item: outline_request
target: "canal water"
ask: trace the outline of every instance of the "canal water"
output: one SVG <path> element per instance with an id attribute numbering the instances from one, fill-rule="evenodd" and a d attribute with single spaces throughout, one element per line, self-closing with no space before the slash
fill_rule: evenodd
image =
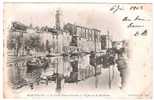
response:
<path id="1" fill-rule="evenodd" d="M 43 69 L 41 72 L 41 76 L 50 76 L 54 74 L 54 73 L 58 73 L 64 76 L 65 77 L 67 77 L 68 82 L 73 82 L 82 81 L 90 77 L 94 76 L 95 71 L 93 65 L 92 67 L 89 63 L 89 54 L 82 54 L 78 56 L 63 56 L 47 57 L 47 58 L 49 62 L 49 67 L 44 71 Z M 12 62 L 8 64 L 9 68 L 9 77 L 11 84 L 12 82 L 13 87 L 14 85 L 18 87 L 20 84 L 24 84 L 25 80 L 27 80 L 28 77 L 29 79 L 29 80 L 33 80 L 33 78 L 28 76 L 27 73 L 27 65 L 26 63 L 28 58 L 24 57 L 27 59 L 23 60 L 22 59 L 14 62 Z M 98 70 L 97 68 L 98 72 L 102 70 L 100 69 L 102 68 L 98 67 L 99 68 Z M 14 59 L 16 59 L 15 57 Z"/>

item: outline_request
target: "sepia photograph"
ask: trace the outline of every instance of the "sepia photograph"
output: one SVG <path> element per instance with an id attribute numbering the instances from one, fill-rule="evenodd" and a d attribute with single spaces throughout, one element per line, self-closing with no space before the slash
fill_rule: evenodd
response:
<path id="1" fill-rule="evenodd" d="M 3 94 L 4 98 L 18 98 L 45 97 L 49 98 L 53 96 L 100 96 L 108 98 L 139 99 L 148 100 L 152 98 L 152 20 L 152 3 L 137 3 L 132 4 L 126 3 L 55 3 L 12 3 L 7 2 L 4 3 L 3 16 L 3 40 L 4 44 L 3 49 L 4 53 L 3 54 Z"/>

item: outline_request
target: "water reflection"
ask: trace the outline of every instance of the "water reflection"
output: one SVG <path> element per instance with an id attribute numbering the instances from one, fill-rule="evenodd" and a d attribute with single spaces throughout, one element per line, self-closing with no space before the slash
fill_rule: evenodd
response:
<path id="1" fill-rule="evenodd" d="M 48 60 L 48 66 L 45 70 L 44 67 L 38 69 L 38 66 L 35 66 L 34 69 L 30 70 L 28 70 L 27 64 L 28 60 L 23 61 L 25 60 L 16 61 L 16 64 L 15 64 L 11 66 L 15 66 L 11 69 L 16 69 L 16 72 L 15 71 L 11 71 L 11 72 L 15 72 L 16 74 L 14 77 L 17 83 L 16 83 L 18 87 L 21 87 L 25 85 L 29 85 L 31 88 L 31 89 L 35 88 L 35 82 L 38 85 L 42 83 L 48 85 L 48 82 L 54 82 L 56 85 L 55 89 L 59 94 L 61 90 L 63 84 L 67 83 L 71 84 L 72 83 L 78 83 L 79 81 L 83 81 L 86 79 L 95 75 L 95 71 L 94 67 L 89 64 L 89 58 L 90 54 L 84 53 L 81 54 L 75 54 L 67 56 L 63 56 L 45 57 L 45 56 L 41 59 L 46 59 L 47 62 Z M 97 87 L 98 81 L 97 76 L 95 82 L 96 87 Z M 32 60 L 28 58 L 31 62 Z M 39 59 L 41 58 L 37 57 L 35 58 L 39 58 Z M 22 80 L 22 84 L 21 82 Z"/>
<path id="2" fill-rule="evenodd" d="M 84 54 L 77 55 L 65 56 L 51 57 L 47 58 L 50 60 L 50 64 L 49 64 L 51 68 L 55 69 L 51 71 L 55 71 L 50 73 L 57 73 L 56 86 L 56 91 L 58 91 L 58 93 L 61 89 L 61 83 L 62 85 L 61 81 L 64 80 L 65 83 L 76 83 L 80 81 L 84 81 L 86 79 L 95 75 L 95 71 L 94 67 L 89 64 L 89 58 L 90 54 L 82 53 Z M 97 88 L 98 81 L 97 74 L 95 77 L 95 87 Z"/>

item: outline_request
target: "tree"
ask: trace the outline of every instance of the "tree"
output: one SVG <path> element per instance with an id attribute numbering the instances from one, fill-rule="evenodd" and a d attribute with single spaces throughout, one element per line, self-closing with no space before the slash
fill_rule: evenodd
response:
<path id="1" fill-rule="evenodd" d="M 36 35 L 37 36 L 31 36 L 27 39 L 25 41 L 25 46 L 30 48 L 33 49 L 35 48 L 37 50 L 43 49 L 41 47 L 40 37 Z"/>

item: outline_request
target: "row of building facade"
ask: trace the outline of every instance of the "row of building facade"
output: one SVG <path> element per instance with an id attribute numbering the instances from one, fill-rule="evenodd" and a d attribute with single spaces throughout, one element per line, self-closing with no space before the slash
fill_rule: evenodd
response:
<path id="1" fill-rule="evenodd" d="M 21 35 L 21 38 L 23 38 L 22 46 L 25 46 L 24 40 L 30 38 L 28 37 L 33 37 L 38 36 L 40 39 L 40 44 L 46 46 L 48 43 L 51 53 L 64 53 L 69 51 L 69 49 L 76 48 L 81 52 L 99 51 L 101 50 L 101 31 L 96 29 L 84 28 L 86 27 L 71 24 L 69 23 L 64 26 L 68 28 L 66 28 L 59 30 L 54 29 L 54 28 L 45 27 L 38 29 L 32 27 L 34 26 L 27 26 L 23 24 L 17 22 L 13 22 L 15 23 L 12 23 L 12 27 L 10 32 L 8 36 L 13 35 L 17 37 Z M 18 41 L 16 38 L 16 47 L 18 42 Z M 34 48 L 30 48 L 31 50 L 36 49 Z M 21 50 L 19 51 L 23 51 L 25 50 Z M 24 47 L 21 48 L 24 49 Z M 11 40 L 10 38 L 9 41 Z M 70 31 L 71 30 L 73 31 Z"/>

